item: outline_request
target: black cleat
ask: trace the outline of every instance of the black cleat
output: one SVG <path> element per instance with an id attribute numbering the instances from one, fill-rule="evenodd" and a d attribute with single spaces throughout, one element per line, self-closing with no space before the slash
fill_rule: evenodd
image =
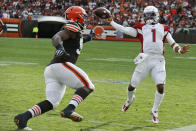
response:
<path id="1" fill-rule="evenodd" d="M 33 130 L 31 128 L 27 127 L 27 125 L 28 119 L 24 113 L 20 114 L 18 114 L 18 115 L 14 117 L 14 121 L 16 125 L 17 125 L 19 129 L 29 130 Z"/>

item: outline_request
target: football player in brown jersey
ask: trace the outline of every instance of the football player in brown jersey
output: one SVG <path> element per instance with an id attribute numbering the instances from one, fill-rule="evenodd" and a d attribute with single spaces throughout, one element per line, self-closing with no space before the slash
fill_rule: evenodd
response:
<path id="1" fill-rule="evenodd" d="M 45 69 L 44 73 L 46 88 L 46 100 L 42 101 L 23 113 L 19 114 L 14 117 L 14 121 L 19 129 L 24 129 L 28 130 L 30 129 L 27 125 L 27 123 L 30 118 L 38 116 L 44 113 L 56 108 L 59 104 L 63 97 L 67 86 L 76 90 L 68 106 L 64 109 L 60 113 L 62 117 L 71 119 L 73 121 L 78 122 L 82 121 L 83 117 L 75 112 L 76 107 L 94 90 L 94 86 L 86 73 L 81 69 L 75 65 L 76 62 L 81 50 L 84 43 L 90 41 L 94 37 L 94 33 L 91 32 L 87 37 L 82 37 L 81 32 L 85 26 L 85 18 L 87 15 L 84 9 L 78 6 L 73 6 L 66 9 L 65 16 L 68 22 L 64 25 L 63 29 L 55 34 L 52 39 L 53 46 L 57 49 L 56 50 L 54 57 L 49 64 Z"/>

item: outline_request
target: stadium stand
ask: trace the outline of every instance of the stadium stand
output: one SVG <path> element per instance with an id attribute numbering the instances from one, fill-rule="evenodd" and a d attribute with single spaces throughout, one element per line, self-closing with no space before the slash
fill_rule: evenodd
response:
<path id="1" fill-rule="evenodd" d="M 90 17 L 88 18 L 89 24 L 93 25 L 98 23 L 95 23 L 94 19 L 96 19 L 92 14 L 93 10 L 98 7 L 103 6 L 109 9 L 115 17 L 116 22 L 125 26 L 132 26 L 135 22 L 139 21 L 143 21 L 142 16 L 142 12 L 145 6 L 150 5 L 154 5 L 159 8 L 160 12 L 161 19 L 161 23 L 174 27 L 180 20 L 179 27 L 183 27 L 190 28 L 196 27 L 196 5 L 195 0 L 71 0 L 67 1 L 61 0 L 1 0 L 0 5 L 0 17 L 7 18 L 18 18 L 26 20 L 31 20 L 33 16 L 38 16 L 42 15 L 47 16 L 64 16 L 64 11 L 69 7 L 74 5 L 78 5 L 86 9 Z M 106 24 L 101 22 L 97 24 L 103 25 Z"/>
<path id="2" fill-rule="evenodd" d="M 14 18 L 22 20 L 23 22 L 20 21 L 22 24 L 17 27 L 24 27 L 23 25 L 31 27 L 33 22 L 35 24 L 34 20 L 38 20 L 39 24 L 39 27 L 43 27 L 39 21 L 40 18 L 44 16 L 63 16 L 64 18 L 64 13 L 67 8 L 74 5 L 81 6 L 87 11 L 88 15 L 87 24 L 94 28 L 96 25 L 103 26 L 109 26 L 102 21 L 101 21 L 93 14 L 93 10 L 99 7 L 104 7 L 110 10 L 116 22 L 125 26 L 133 26 L 137 22 L 143 22 L 142 13 L 144 8 L 149 5 L 154 5 L 159 9 L 160 13 L 160 23 L 168 25 L 171 27 L 171 31 L 172 35 L 176 30 L 175 34 L 179 33 L 178 36 L 173 36 L 177 38 L 177 42 L 183 39 L 183 41 L 187 41 L 191 43 L 195 43 L 196 41 L 196 9 L 196 4 L 195 0 L 66 0 L 68 1 L 62 0 L 0 0 L 0 18 Z M 29 34 L 22 28 L 20 29 L 18 28 L 20 37 L 28 37 L 32 35 L 29 30 Z M 108 32 L 107 28 L 104 35 L 112 35 L 112 37 L 117 35 L 117 39 L 122 40 L 121 38 L 122 34 L 118 37 L 119 32 L 111 34 L 113 31 Z M 43 35 L 45 31 L 41 28 L 39 35 L 44 37 L 48 37 L 50 35 Z M 123 39 L 131 37 L 124 34 Z M 60 22 L 59 26 L 64 23 Z M 184 37 L 179 38 L 180 35 Z M 6 34 L 12 33 L 11 31 Z M 22 33 L 25 31 L 27 33 Z"/>

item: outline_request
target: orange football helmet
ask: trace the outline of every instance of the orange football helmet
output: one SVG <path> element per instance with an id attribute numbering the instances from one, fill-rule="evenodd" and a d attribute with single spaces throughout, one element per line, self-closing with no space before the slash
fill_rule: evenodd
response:
<path id="1" fill-rule="evenodd" d="M 86 26 L 85 23 L 85 22 L 87 15 L 86 11 L 82 8 L 78 6 L 72 6 L 68 8 L 65 12 L 65 16 L 66 20 L 71 20 L 77 23 L 82 29 Z"/>

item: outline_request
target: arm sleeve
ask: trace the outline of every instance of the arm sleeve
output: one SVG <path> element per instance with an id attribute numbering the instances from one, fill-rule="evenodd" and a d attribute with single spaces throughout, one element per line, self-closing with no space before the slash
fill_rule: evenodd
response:
<path id="1" fill-rule="evenodd" d="M 173 45 L 171 44 L 175 43 L 175 41 L 172 36 L 171 33 L 168 32 L 168 33 L 166 37 L 167 40 L 169 45 Z"/>
<path id="2" fill-rule="evenodd" d="M 116 23 L 117 22 L 112 21 L 110 24 L 117 30 L 128 35 L 135 37 L 137 36 L 137 30 L 135 28 L 129 27 L 125 27 Z"/>
<path id="3" fill-rule="evenodd" d="M 85 43 L 92 40 L 92 37 L 89 35 L 83 38 L 83 43 Z"/>

